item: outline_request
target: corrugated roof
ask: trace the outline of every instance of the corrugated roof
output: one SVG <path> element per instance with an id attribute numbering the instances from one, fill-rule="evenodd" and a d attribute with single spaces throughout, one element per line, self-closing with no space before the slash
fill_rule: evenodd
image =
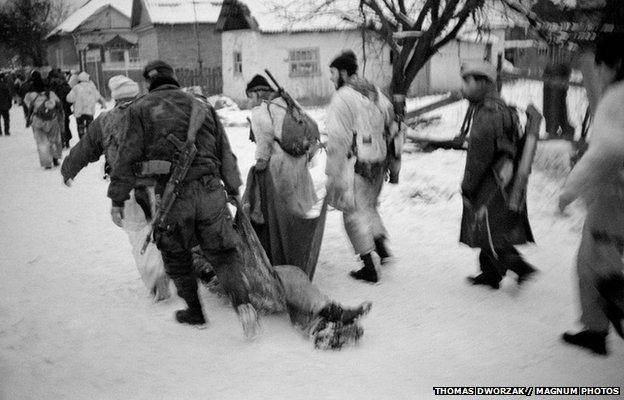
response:
<path id="1" fill-rule="evenodd" d="M 143 0 L 147 12 L 150 20 L 154 24 L 170 24 L 205 23 L 216 23 L 220 12 L 223 1 L 213 0 Z M 129 3 L 133 2 L 130 0 L 125 0 Z M 255 0 L 259 2 L 263 0 Z"/>
<path id="2" fill-rule="evenodd" d="M 62 33 L 71 33 L 89 18 L 105 7 L 110 6 L 114 8 L 129 18 L 131 14 L 132 2 L 131 0 L 90 0 L 83 6 L 70 15 L 70 16 L 48 34 L 46 38 Z"/>

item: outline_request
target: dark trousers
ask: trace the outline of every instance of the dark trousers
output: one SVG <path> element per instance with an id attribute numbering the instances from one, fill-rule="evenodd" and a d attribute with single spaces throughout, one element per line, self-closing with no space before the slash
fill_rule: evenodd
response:
<path id="1" fill-rule="evenodd" d="M 176 200 L 166 221 L 166 227 L 156 229 L 155 235 L 156 243 L 163 256 L 165 270 L 176 286 L 179 296 L 185 300 L 190 308 L 201 309 L 197 289 L 197 281 L 193 266 L 191 249 L 198 243 L 206 258 L 213 267 L 221 285 L 230 298 L 234 307 L 249 302 L 248 290 L 245 286 L 242 271 L 242 258 L 238 248 L 241 238 L 234 229 L 232 218 L 227 207 L 227 196 L 219 179 L 203 179 L 187 183 Z"/>
<path id="2" fill-rule="evenodd" d="M 62 135 L 62 142 L 63 146 L 68 148 L 69 147 L 69 143 L 72 137 L 71 131 L 70 128 L 70 123 L 69 116 L 71 113 L 71 109 L 69 108 L 65 108 L 64 111 L 64 131 Z"/>
<path id="3" fill-rule="evenodd" d="M 89 115 L 82 115 L 76 118 L 76 120 L 78 133 L 80 140 L 85 135 L 89 126 L 93 120 L 93 116 Z"/>
<path id="4" fill-rule="evenodd" d="M 10 121 L 9 110 L 0 110 L 0 114 L 2 118 L 3 121 L 4 135 L 10 135 Z"/>
<path id="5" fill-rule="evenodd" d="M 498 248 L 493 250 L 490 248 L 482 248 L 479 256 L 479 260 L 481 271 L 499 283 L 506 274 L 507 270 L 514 272 L 519 275 L 524 274 L 532 268 L 523 258 L 516 248 L 510 245 L 503 248 Z"/>

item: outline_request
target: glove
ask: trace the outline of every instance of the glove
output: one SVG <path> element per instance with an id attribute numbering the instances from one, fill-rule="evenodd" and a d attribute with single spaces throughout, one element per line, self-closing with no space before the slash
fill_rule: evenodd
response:
<path id="1" fill-rule="evenodd" d="M 63 182 L 67 187 L 71 187 L 73 183 L 73 179 L 70 178 L 66 179 L 63 178 Z"/>
<path id="2" fill-rule="evenodd" d="M 116 225 L 120 227 L 123 227 L 124 212 L 124 208 L 123 207 L 113 206 L 111 209 L 111 216 L 112 220 L 115 224 Z"/>
<path id="3" fill-rule="evenodd" d="M 259 172 L 263 171 L 267 168 L 268 164 L 268 161 L 263 159 L 258 159 L 255 165 L 255 170 Z"/>

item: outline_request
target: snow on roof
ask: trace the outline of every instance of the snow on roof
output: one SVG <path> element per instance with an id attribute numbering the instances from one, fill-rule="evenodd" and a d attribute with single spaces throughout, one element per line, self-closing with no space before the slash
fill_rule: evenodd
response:
<path id="1" fill-rule="evenodd" d="M 223 1 L 211 0 L 143 0 L 144 5 L 152 24 L 170 24 L 205 23 L 216 23 L 220 12 Z M 130 0 L 125 0 L 129 3 L 133 2 Z M 255 0 L 256 3 L 262 0 Z"/>
<path id="2" fill-rule="evenodd" d="M 110 6 L 114 8 L 129 18 L 131 14 L 132 0 L 91 0 L 73 13 L 65 20 L 48 34 L 46 38 L 53 36 L 60 33 L 68 33 L 72 32 L 82 24 L 90 17 L 105 7 Z"/>
<path id="3" fill-rule="evenodd" d="M 301 1 L 285 0 L 236 0 L 240 3 L 245 5 L 250 11 L 250 17 L 256 21 L 258 30 L 265 33 L 322 31 L 351 30 L 357 28 L 358 12 L 358 0 L 337 0 L 333 4 L 323 6 L 319 11 L 319 5 L 326 2 Z"/>

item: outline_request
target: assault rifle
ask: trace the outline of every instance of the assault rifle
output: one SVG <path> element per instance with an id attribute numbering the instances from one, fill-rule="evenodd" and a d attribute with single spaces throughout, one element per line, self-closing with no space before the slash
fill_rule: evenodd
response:
<path id="1" fill-rule="evenodd" d="M 288 109 L 295 109 L 302 113 L 304 112 L 301 109 L 291 96 L 285 91 L 283 87 L 281 87 L 269 70 L 265 69 L 264 71 L 276 87 L 278 95 L 286 102 Z"/>
<path id="2" fill-rule="evenodd" d="M 204 105 L 197 100 L 193 100 L 186 142 L 182 142 L 172 134 L 167 135 L 167 139 L 177 147 L 179 152 L 173 166 L 171 174 L 160 200 L 156 214 L 153 218 L 150 231 L 147 236 L 140 253 L 144 254 L 151 240 L 156 227 L 162 228 L 166 228 L 166 220 L 180 192 L 182 182 L 186 176 L 197 152 L 197 148 L 195 144 L 195 140 L 197 132 L 202 125 L 207 116 L 207 111 Z"/>

